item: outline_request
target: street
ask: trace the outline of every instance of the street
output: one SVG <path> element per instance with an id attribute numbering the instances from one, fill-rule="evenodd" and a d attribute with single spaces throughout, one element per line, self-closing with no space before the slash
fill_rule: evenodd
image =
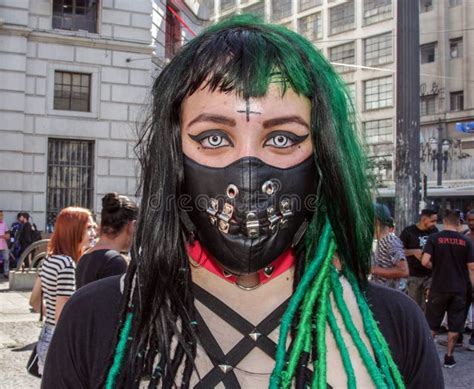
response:
<path id="1" fill-rule="evenodd" d="M 26 372 L 25 366 L 31 352 L 29 345 L 36 341 L 40 331 L 39 318 L 38 314 L 30 313 L 28 304 L 29 292 L 8 292 L 8 283 L 2 278 L 0 282 L 0 366 L 2 366 L 2 374 L 0 384 L 0 389 L 13 389 L 40 388 L 40 381 Z M 445 380 L 446 388 L 451 389 L 471 388 L 474 381 L 474 353 L 458 346 L 455 353 L 457 364 L 453 369 L 443 369 Z M 441 361 L 445 352 L 445 347 L 437 344 L 438 353 Z M 447 336 L 440 336 L 444 340 Z M 467 342 L 466 335 L 463 342 Z"/>

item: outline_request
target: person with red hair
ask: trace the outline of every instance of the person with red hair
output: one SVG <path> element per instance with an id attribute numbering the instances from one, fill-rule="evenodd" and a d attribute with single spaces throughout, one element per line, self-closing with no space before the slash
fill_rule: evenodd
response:
<path id="1" fill-rule="evenodd" d="M 47 352 L 54 330 L 65 304 L 75 291 L 75 271 L 77 263 L 89 241 L 89 229 L 93 227 L 93 220 L 90 211 L 84 208 L 76 207 L 69 207 L 62 210 L 57 218 L 54 232 L 48 245 L 48 254 L 42 265 L 31 296 L 30 303 L 36 311 L 41 311 L 44 300 L 45 323 L 41 331 L 37 347 L 39 373 L 42 374 Z"/>

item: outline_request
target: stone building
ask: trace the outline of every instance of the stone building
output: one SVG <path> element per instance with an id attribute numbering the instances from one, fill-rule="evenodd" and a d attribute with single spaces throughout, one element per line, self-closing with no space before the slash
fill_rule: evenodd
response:
<path id="1" fill-rule="evenodd" d="M 336 67 L 346 81 L 359 113 L 360 128 L 367 144 L 372 161 L 374 174 L 380 187 L 380 194 L 393 199 L 394 193 L 393 171 L 394 163 L 396 88 L 396 0 L 204 0 L 210 10 L 212 20 L 224 19 L 236 13 L 250 13 L 258 15 L 268 21 L 281 24 L 304 35 L 320 49 Z M 412 0 L 420 2 L 420 35 L 421 83 L 420 87 L 421 133 L 420 145 L 421 171 L 428 176 L 428 196 L 437 201 L 451 202 L 451 206 L 474 208 L 474 133 L 464 133 L 456 130 L 456 122 L 474 122 L 474 32 L 469 23 L 474 19 L 474 2 L 469 0 Z M 441 188 L 437 186 L 437 169 L 433 170 L 434 149 L 437 149 L 438 137 L 443 145 L 443 180 Z"/>
<path id="2" fill-rule="evenodd" d="M 80 205 L 100 212 L 100 199 L 106 192 L 114 191 L 133 197 L 136 193 L 137 165 L 133 150 L 136 138 L 135 131 L 142 120 L 153 76 L 202 23 L 202 9 L 196 1 L 120 0 L 1 0 L 0 5 L 0 208 L 6 212 L 6 220 L 10 224 L 20 210 L 29 211 L 40 229 L 47 229 L 60 209 L 70 205 Z"/>

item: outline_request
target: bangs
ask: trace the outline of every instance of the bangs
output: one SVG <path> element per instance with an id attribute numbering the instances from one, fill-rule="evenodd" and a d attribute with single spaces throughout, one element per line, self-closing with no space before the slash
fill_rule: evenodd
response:
<path id="1" fill-rule="evenodd" d="M 267 93 L 270 83 L 277 83 L 281 85 L 282 95 L 289 87 L 297 93 L 310 98 L 312 94 L 310 68 L 302 47 L 295 47 L 295 39 L 304 45 L 305 43 L 300 36 L 281 26 L 265 26 L 267 31 L 262 31 L 255 25 L 248 27 L 249 21 L 255 21 L 255 17 L 247 15 L 241 15 L 232 19 L 232 23 L 226 28 L 226 22 L 220 23 L 220 34 L 213 34 L 212 27 L 203 34 L 200 39 L 189 42 L 190 46 L 197 45 L 190 59 L 193 66 L 188 75 L 188 95 L 192 94 L 197 90 L 207 88 L 211 91 L 229 92 L 233 91 L 243 98 L 256 97 L 262 97 Z M 189 47 L 184 46 L 182 51 L 187 52 Z M 240 20 L 242 28 L 238 26 Z"/>

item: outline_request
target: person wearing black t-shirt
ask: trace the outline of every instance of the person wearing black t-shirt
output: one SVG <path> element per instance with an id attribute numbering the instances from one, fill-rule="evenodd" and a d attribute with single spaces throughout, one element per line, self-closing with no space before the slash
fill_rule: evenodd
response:
<path id="1" fill-rule="evenodd" d="M 105 195 L 102 200 L 102 205 L 100 231 L 100 237 L 96 245 L 82 256 L 79 261 L 76 271 L 76 287 L 79 288 L 91 282 L 104 278 L 125 273 L 127 269 L 127 263 L 124 258 L 120 253 L 129 251 L 131 246 L 138 210 L 137 204 L 125 196 L 112 192 Z"/>
<path id="2" fill-rule="evenodd" d="M 459 333 L 463 330 L 465 319 L 465 310 L 468 278 L 474 285 L 474 254 L 471 241 L 458 232 L 460 221 L 459 213 L 451 210 L 446 210 L 443 220 L 444 230 L 429 237 L 422 256 L 422 265 L 433 269 L 432 281 L 426 311 L 426 317 L 434 337 L 438 331 L 446 311 L 448 318 L 448 347 L 444 367 L 453 367 L 456 363 L 452 355 Z"/>
<path id="3" fill-rule="evenodd" d="M 408 294 L 420 307 L 424 308 L 425 304 L 425 298 L 427 291 L 430 287 L 431 279 L 431 270 L 424 267 L 420 262 L 424 246 L 429 236 L 439 231 L 436 227 L 437 217 L 436 211 L 429 209 L 422 210 L 420 219 L 418 223 L 406 227 L 401 233 L 400 238 L 403 243 L 408 264 L 409 270 L 409 275 L 407 283 Z"/>

